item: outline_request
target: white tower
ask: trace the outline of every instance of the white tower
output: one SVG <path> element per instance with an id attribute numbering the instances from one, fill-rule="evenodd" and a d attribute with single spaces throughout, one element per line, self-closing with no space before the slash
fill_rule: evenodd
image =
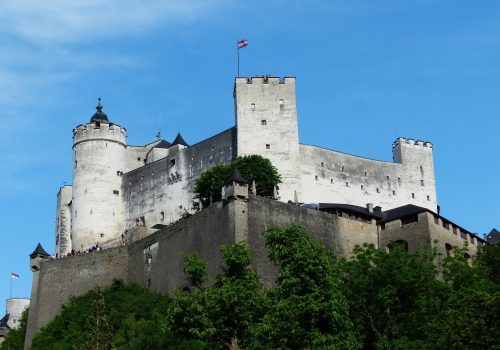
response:
<path id="1" fill-rule="evenodd" d="M 294 191 L 299 189 L 300 183 L 299 148 L 297 120 L 295 77 L 286 77 L 282 79 L 275 77 L 261 77 L 245 78 L 237 77 L 235 83 L 235 94 L 237 137 L 237 152 L 238 156 L 244 155 L 257 154 L 270 159 L 282 177 L 279 194 L 280 200 L 285 202 L 294 199 Z"/>
<path id="2" fill-rule="evenodd" d="M 87 249 L 97 243 L 102 244 L 118 238 L 124 230 L 121 185 L 121 174 L 125 171 L 126 130 L 118 125 L 111 123 L 103 111 L 100 97 L 97 110 L 88 124 L 77 126 L 73 131 L 73 182 L 71 211 L 71 225 L 72 247 L 75 251 Z"/>

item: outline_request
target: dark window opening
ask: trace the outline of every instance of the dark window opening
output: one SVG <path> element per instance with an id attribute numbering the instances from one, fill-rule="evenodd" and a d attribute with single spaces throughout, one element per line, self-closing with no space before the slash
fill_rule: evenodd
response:
<path id="1" fill-rule="evenodd" d="M 445 246 L 446 256 L 451 256 L 452 252 L 452 248 L 453 249 L 451 245 L 452 244 L 446 243 Z"/>
<path id="2" fill-rule="evenodd" d="M 460 230 L 460 237 L 465 240 L 466 240 L 467 236 L 466 238 L 466 233 L 464 231 Z"/>
<path id="3" fill-rule="evenodd" d="M 265 120 L 261 120 L 261 125 L 265 126 L 266 124 L 267 126 L 267 121 Z"/>
<path id="4" fill-rule="evenodd" d="M 170 160 L 170 165 L 173 166 L 175 165 L 175 158 L 174 158 Z"/>
<path id="5" fill-rule="evenodd" d="M 266 144 L 266 149 L 270 149 L 270 144 Z"/>
<path id="6" fill-rule="evenodd" d="M 407 225 L 416 222 L 418 222 L 418 214 L 413 214 L 415 215 L 411 215 L 401 218 L 400 220 L 402 225 Z"/>

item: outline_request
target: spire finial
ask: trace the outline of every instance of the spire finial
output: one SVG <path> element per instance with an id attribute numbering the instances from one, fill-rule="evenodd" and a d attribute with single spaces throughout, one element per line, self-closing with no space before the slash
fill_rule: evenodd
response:
<path id="1" fill-rule="evenodd" d="M 101 98 L 99 95 L 98 100 L 98 104 L 96 108 L 99 112 L 101 112 L 103 108 L 102 104 L 101 103 Z"/>

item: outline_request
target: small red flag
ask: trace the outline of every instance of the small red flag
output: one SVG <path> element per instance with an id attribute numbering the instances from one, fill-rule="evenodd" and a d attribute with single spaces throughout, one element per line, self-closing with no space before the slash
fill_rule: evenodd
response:
<path id="1" fill-rule="evenodd" d="M 248 39 L 243 39 L 237 42 L 237 48 L 240 49 L 245 47 L 248 46 Z"/>

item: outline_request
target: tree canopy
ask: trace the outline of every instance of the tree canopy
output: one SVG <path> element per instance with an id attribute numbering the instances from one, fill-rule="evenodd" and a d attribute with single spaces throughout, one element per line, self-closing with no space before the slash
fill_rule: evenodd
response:
<path id="1" fill-rule="evenodd" d="M 195 186 L 195 197 L 199 199 L 204 206 L 208 206 L 211 202 L 216 202 L 221 200 L 221 191 L 224 184 L 234 171 L 237 168 L 242 175 L 250 184 L 255 181 L 258 195 L 269 198 L 273 198 L 274 194 L 274 186 L 278 186 L 282 182 L 281 177 L 277 170 L 273 165 L 270 160 L 259 155 L 248 155 L 238 157 L 232 162 L 228 164 L 219 164 L 203 172 L 196 181 Z"/>
<path id="2" fill-rule="evenodd" d="M 251 251 L 244 242 L 221 247 L 222 262 L 217 276 L 208 276 L 207 264 L 194 252 L 184 253 L 184 271 L 190 287 L 176 290 L 174 298 L 156 293 L 137 285 L 116 281 L 108 288 L 97 288 L 82 296 L 71 298 L 56 318 L 34 337 L 32 349 L 374 349 L 379 350 L 500 349 L 500 287 L 498 273 L 500 258 L 500 245 L 488 245 L 481 248 L 472 260 L 465 257 L 466 248 L 454 249 L 453 255 L 438 260 L 436 252 L 410 253 L 397 246 L 390 253 L 367 244 L 355 248 L 353 257 L 349 260 L 339 259 L 331 251 L 313 239 L 299 226 L 273 228 L 263 233 L 270 261 L 277 265 L 278 271 L 275 285 L 268 289 L 262 288 L 256 272 L 252 267 Z M 22 349 L 26 319 L 24 314 L 21 328 L 10 332 L 1 349 Z"/>

